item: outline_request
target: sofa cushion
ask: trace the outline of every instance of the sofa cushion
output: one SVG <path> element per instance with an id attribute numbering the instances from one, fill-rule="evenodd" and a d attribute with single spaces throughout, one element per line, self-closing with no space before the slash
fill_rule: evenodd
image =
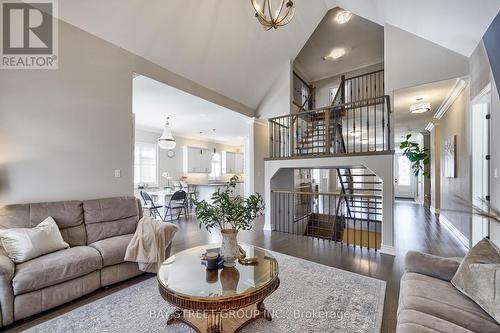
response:
<path id="1" fill-rule="evenodd" d="M 21 263 L 40 256 L 63 249 L 70 247 L 63 239 L 56 223 L 53 218 L 49 216 L 43 221 L 35 227 L 31 228 L 18 228 L 4 229 L 0 230 L 0 240 L 4 249 L 13 262 L 17 263 Z"/>
<path id="2" fill-rule="evenodd" d="M 408 311 L 415 311 L 411 313 L 423 313 L 432 317 L 438 318 L 439 323 L 449 322 L 450 327 L 457 326 L 475 332 L 500 332 L 500 326 L 483 310 L 476 304 L 458 290 L 449 282 L 417 273 L 407 272 L 402 276 L 398 313 L 398 323 L 402 324 L 403 317 L 408 322 Z M 443 333 L 447 330 L 441 330 Z M 456 332 L 452 330 L 449 332 Z"/>
<path id="3" fill-rule="evenodd" d="M 425 313 L 413 310 L 404 310 L 398 313 L 398 318 L 397 333 L 437 333 L 435 332 L 444 333 L 474 333 L 469 330 L 437 317 L 435 317 Z"/>
<path id="4" fill-rule="evenodd" d="M 18 295 L 50 286 L 87 274 L 96 270 L 102 268 L 102 259 L 100 254 L 96 249 L 86 246 L 80 246 L 58 251 L 36 258 L 16 266 L 16 271 L 12 282 L 14 294 Z"/>
<path id="5" fill-rule="evenodd" d="M 140 204 L 135 197 L 116 197 L 114 198 L 101 199 L 84 201 L 83 205 L 87 238 L 87 243 L 90 244 L 106 238 L 127 234 L 134 233 L 140 217 Z"/>
<path id="6" fill-rule="evenodd" d="M 464 259 L 457 272 L 450 282 L 459 290 L 474 301 L 500 324 L 500 249 L 492 242 L 485 238 L 479 242 L 472 248 Z"/>
<path id="7" fill-rule="evenodd" d="M 124 258 L 127 246 L 132 238 L 133 234 L 128 234 L 104 239 L 88 245 L 99 251 L 102 257 L 104 267 L 124 262 Z"/>
<path id="8" fill-rule="evenodd" d="M 83 223 L 83 204 L 79 201 L 63 201 L 57 202 L 27 204 L 9 205 L 0 207 L 0 229 L 17 228 L 30 228 L 34 227 L 44 220 L 49 216 L 53 217 L 57 224 L 63 238 L 70 246 L 75 246 L 86 245 L 86 235 Z"/>

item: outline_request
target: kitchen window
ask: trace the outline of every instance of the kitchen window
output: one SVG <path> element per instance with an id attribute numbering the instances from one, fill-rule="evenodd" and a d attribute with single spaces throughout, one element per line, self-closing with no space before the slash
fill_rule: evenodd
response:
<path id="1" fill-rule="evenodd" d="M 221 175 L 221 166 L 222 168 L 221 159 L 221 155 L 220 153 L 216 153 L 212 155 L 211 170 L 210 176 L 209 174 L 210 179 L 220 179 Z"/>
<path id="2" fill-rule="evenodd" d="M 158 185 L 158 149 L 156 143 L 144 143 L 136 142 L 135 146 L 134 155 L 134 183 L 136 186 L 143 185 L 150 187 Z"/>

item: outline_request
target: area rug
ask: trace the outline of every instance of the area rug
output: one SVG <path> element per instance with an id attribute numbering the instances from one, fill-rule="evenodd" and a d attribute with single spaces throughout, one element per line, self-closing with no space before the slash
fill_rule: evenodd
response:
<path id="1" fill-rule="evenodd" d="M 270 251 L 279 262 L 281 286 L 265 301 L 266 307 L 279 315 L 270 322 L 261 318 L 247 326 L 241 331 L 246 333 L 317 332 L 367 333 L 380 332 L 385 294 L 385 282 L 301 259 Z M 32 333 L 104 332 L 115 333 L 159 332 L 180 333 L 194 332 L 180 322 L 166 327 L 166 318 L 173 308 L 164 301 L 159 293 L 156 278 L 151 278 L 69 312 L 26 331 Z"/>

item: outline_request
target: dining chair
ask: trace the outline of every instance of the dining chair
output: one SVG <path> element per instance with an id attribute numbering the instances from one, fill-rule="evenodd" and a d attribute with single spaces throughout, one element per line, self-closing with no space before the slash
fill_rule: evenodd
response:
<path id="1" fill-rule="evenodd" d="M 180 180 L 182 181 L 180 181 L 182 191 L 183 190 L 186 191 L 188 198 L 188 211 L 189 215 L 192 209 L 194 199 L 195 200 L 197 200 L 197 197 L 196 186 L 194 190 L 193 189 L 193 185 L 189 186 L 191 185 L 185 181 Z"/>
<path id="2" fill-rule="evenodd" d="M 170 221 L 173 221 L 173 211 L 176 210 L 177 212 L 177 219 L 179 219 L 184 209 L 184 215 L 187 219 L 188 213 L 187 204 L 187 195 L 184 190 L 180 190 L 173 193 L 169 201 L 168 205 L 165 206 L 165 215 L 163 221 L 167 221 L 167 214 L 170 213 Z"/>
<path id="3" fill-rule="evenodd" d="M 154 202 L 154 201 L 149 194 L 145 191 L 140 191 L 140 194 L 144 202 L 143 209 L 144 210 L 148 210 L 150 216 L 161 219 L 163 222 L 164 220 L 159 211 L 157 210 L 163 208 L 164 206 Z"/>

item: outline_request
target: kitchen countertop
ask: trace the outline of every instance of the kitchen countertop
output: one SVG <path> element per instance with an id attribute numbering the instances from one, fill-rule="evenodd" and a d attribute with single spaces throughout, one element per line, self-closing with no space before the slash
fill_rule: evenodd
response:
<path id="1" fill-rule="evenodd" d="M 189 185 L 198 186 L 227 186 L 228 182 L 211 182 L 207 183 L 189 183 Z M 238 180 L 237 184 L 243 183 L 245 182 L 239 181 Z"/>

